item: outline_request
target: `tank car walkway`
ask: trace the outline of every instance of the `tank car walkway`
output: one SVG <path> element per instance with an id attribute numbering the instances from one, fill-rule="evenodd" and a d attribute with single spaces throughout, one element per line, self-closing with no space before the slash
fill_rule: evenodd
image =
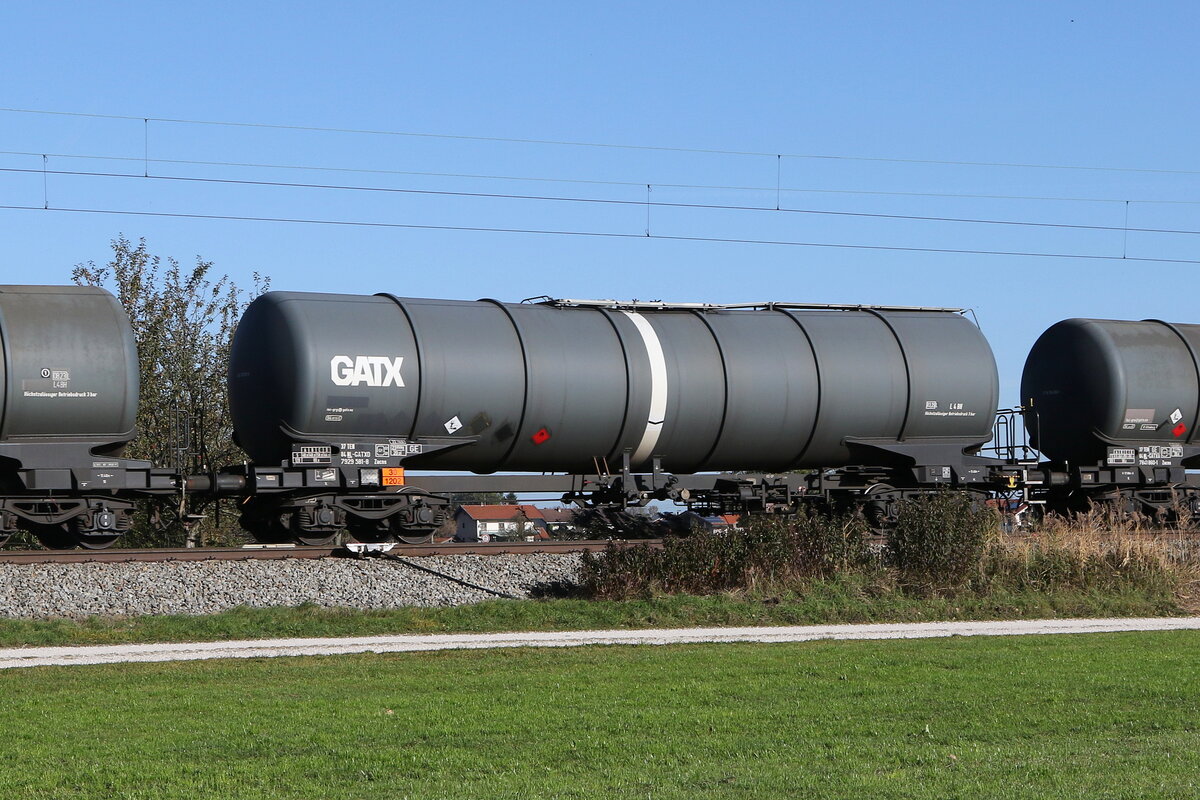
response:
<path id="1" fill-rule="evenodd" d="M 0 669 L 38 666 L 177 661 L 228 658 L 252 658 L 425 651 L 455 649 L 483 649 L 517 647 L 566 647 L 590 645 L 651 645 L 748 642 L 753 643 L 796 642 L 819 640 L 870 640 L 932 638 L 959 636 L 1003 636 L 1181 630 L 1200 630 L 1200 617 L 1176 618 L 1085 619 L 877 624 L 654 630 L 623 630 L 476 634 L 402 635 L 344 638 L 283 639 L 198 643 L 148 644 L 0 649 Z"/>

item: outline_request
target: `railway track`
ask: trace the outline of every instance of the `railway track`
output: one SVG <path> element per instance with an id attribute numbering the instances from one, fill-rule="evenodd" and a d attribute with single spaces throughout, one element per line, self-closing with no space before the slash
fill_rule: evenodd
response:
<path id="1" fill-rule="evenodd" d="M 0 550 L 0 564 L 43 564 L 242 560 L 313 559 L 336 557 L 356 557 L 360 555 L 345 547 L 322 547 L 256 544 L 237 547 L 122 549 L 52 551 L 42 550 Z M 388 551 L 390 555 L 403 557 L 591 552 L 603 551 L 611 544 L 630 546 L 645 544 L 656 549 L 662 547 L 662 539 L 636 539 L 632 540 L 568 540 L 525 542 L 492 542 L 421 544 L 397 544 Z M 1097 542 L 1119 538 L 1200 541 L 1200 530 L 1156 530 L 1096 533 Z M 1024 540 L 1041 538 L 1038 534 L 1010 533 L 1005 538 Z M 882 544 L 887 538 L 883 536 L 872 536 L 871 541 Z"/>
<path id="2" fill-rule="evenodd" d="M 135 562 L 238 560 L 311 559 L 334 557 L 356 557 L 356 553 L 344 547 L 315 547 L 288 545 L 248 545 L 243 547 L 126 549 L 52 551 L 40 550 L 22 550 L 0 551 L 0 564 L 128 563 Z M 653 547 L 661 547 L 661 540 L 561 540 L 557 541 L 424 544 L 420 545 L 398 544 L 388 552 L 392 555 L 410 557 L 456 555 L 478 555 L 595 552 L 602 551 L 611 543 L 633 545 L 646 543 Z"/>

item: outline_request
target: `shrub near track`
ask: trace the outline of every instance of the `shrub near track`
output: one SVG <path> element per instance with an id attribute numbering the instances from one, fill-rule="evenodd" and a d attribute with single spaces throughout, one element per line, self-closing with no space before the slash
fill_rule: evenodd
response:
<path id="1" fill-rule="evenodd" d="M 791 517 L 755 517 L 741 530 L 702 533 L 664 539 L 661 550 L 642 546 L 611 546 L 600 554 L 584 553 L 583 584 L 586 595 L 596 598 L 625 598 L 660 593 L 708 594 L 720 591 L 770 589 L 792 585 L 807 579 L 822 578 L 869 568 L 875 560 L 865 542 L 870 530 L 860 516 L 831 517 L 815 514 L 801 513 Z"/>
<path id="2" fill-rule="evenodd" d="M 997 531 L 998 517 L 991 509 L 977 504 L 972 497 L 964 493 L 945 491 L 931 496 L 912 499 L 902 504 L 893 528 L 888 533 L 889 554 L 902 582 L 907 586 L 920 591 L 954 590 L 961 587 L 979 572 L 986 544 Z"/>
<path id="3" fill-rule="evenodd" d="M 789 517 L 753 517 L 742 530 L 701 533 L 666 540 L 662 549 L 613 546 L 601 553 L 584 555 L 583 593 L 590 598 L 622 600 L 681 594 L 705 595 L 719 593 L 804 595 L 829 582 L 860 585 L 868 594 L 881 598 L 903 596 L 983 600 L 1013 595 L 1079 593 L 1116 598 L 1139 595 L 1155 603 L 1175 599 L 1185 607 L 1196 605 L 1187 593 L 1196 586 L 1199 562 L 1195 548 L 1173 549 L 1172 543 L 1148 537 L 1053 525 L 1027 536 L 1001 536 L 996 514 L 960 493 L 947 492 L 906 502 L 885 545 L 868 546 L 868 528 L 860 515 L 828 516 L 802 513 Z"/>

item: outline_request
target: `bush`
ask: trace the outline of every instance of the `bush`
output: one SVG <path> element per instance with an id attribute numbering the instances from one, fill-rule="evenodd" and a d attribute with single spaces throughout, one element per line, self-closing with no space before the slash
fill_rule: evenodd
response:
<path id="1" fill-rule="evenodd" d="M 853 588 L 857 602 L 884 604 L 906 597 L 925 598 L 929 603 L 948 602 L 937 596 L 958 598 L 954 603 L 997 602 L 1007 609 L 1015 597 L 1119 598 L 1129 595 L 1152 599 L 1164 608 L 1196 607 L 1195 587 L 1200 587 L 1200 554 L 1190 547 L 1142 535 L 1116 535 L 1093 530 L 1047 530 L 1032 536 L 999 536 L 996 514 L 962 493 L 948 492 L 905 501 L 881 557 L 879 545 L 870 543 L 868 526 L 860 514 L 832 517 L 806 513 L 789 516 L 744 517 L 745 530 L 706 532 L 665 539 L 662 547 L 610 545 L 604 553 L 584 555 L 581 595 L 599 599 L 647 598 L 656 594 L 699 595 L 748 592 L 766 599 L 820 593 L 833 585 Z"/>
<path id="2" fill-rule="evenodd" d="M 768 586 L 775 587 L 806 578 L 825 577 L 866 564 L 871 558 L 866 543 L 868 528 L 860 516 L 830 517 L 802 513 L 789 517 L 749 517 L 745 529 L 700 533 L 664 539 L 662 548 L 610 545 L 603 554 L 584 554 L 584 591 L 593 597 L 620 598 L 645 595 L 653 592 L 703 594 L 732 590 L 752 590 Z"/>
<path id="3" fill-rule="evenodd" d="M 978 587 L 980 591 L 1046 591 L 1075 590 L 1110 593 L 1132 588 L 1167 595 L 1175 590 L 1181 578 L 1190 569 L 1187 563 L 1173 563 L 1161 545 L 1131 536 L 1105 536 L 1073 533 L 1019 541 L 997 543 L 988 549 Z"/>
<path id="4" fill-rule="evenodd" d="M 990 536 L 998 533 L 998 518 L 994 511 L 977 503 L 966 493 L 946 491 L 907 500 L 902 504 L 894 527 L 888 534 L 889 551 L 903 584 L 922 591 L 954 590 L 963 586 L 981 567 L 985 544 Z"/>

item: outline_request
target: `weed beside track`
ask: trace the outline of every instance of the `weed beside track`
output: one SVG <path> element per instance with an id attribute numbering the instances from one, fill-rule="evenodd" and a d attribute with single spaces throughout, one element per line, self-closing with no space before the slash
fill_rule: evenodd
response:
<path id="1" fill-rule="evenodd" d="M 805 515 L 750 518 L 744 530 L 698 533 L 665 541 L 663 548 L 624 547 L 584 556 L 583 594 L 591 598 L 617 600 L 683 594 L 806 595 L 830 585 L 853 585 L 874 598 L 950 600 L 973 604 L 1004 597 L 1037 595 L 1138 596 L 1161 608 L 1175 607 L 1180 613 L 1196 608 L 1200 558 L 1192 538 L 1148 537 L 1104 529 L 1095 519 L 1055 520 L 1023 535 L 1003 535 L 991 509 L 974 507 L 964 495 L 949 493 L 907 503 L 885 541 L 871 542 L 867 523 L 857 514 L 838 516 Z"/>

